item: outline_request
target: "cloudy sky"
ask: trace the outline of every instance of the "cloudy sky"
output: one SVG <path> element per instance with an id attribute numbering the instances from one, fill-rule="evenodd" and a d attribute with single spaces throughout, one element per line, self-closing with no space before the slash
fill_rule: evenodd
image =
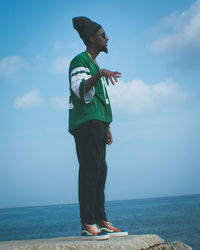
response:
<path id="1" fill-rule="evenodd" d="M 107 1 L 74 1 L 61 0 L 27 1 L 2 0 L 0 4 L 1 33 L 0 52 L 0 107 L 1 113 L 0 146 L 0 207 L 10 207 L 73 203 L 78 201 L 77 190 L 78 163 L 76 157 L 73 137 L 68 132 L 68 67 L 71 59 L 85 48 L 77 33 L 72 26 L 72 16 L 87 16 L 101 24 L 109 37 L 109 54 L 100 54 L 97 60 L 100 67 L 119 71 L 123 74 L 120 82 L 114 86 L 108 86 L 114 117 L 111 127 L 114 140 L 114 144 L 108 147 L 107 160 L 109 167 L 106 189 L 106 200 L 114 200 L 192 194 L 200 193 L 200 156 L 199 152 L 200 114 L 200 0 L 163 1 L 159 0 Z"/>

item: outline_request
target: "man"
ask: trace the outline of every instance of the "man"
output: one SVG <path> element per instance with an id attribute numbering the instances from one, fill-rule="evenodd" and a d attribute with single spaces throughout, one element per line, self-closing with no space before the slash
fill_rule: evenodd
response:
<path id="1" fill-rule="evenodd" d="M 108 95 L 104 81 L 104 77 L 108 85 L 110 81 L 114 85 L 117 80 L 121 75 L 121 72 L 113 72 L 109 70 L 100 68 L 96 62 L 96 58 L 100 52 L 108 53 L 107 46 L 108 39 L 102 27 L 98 24 L 85 17 L 77 17 L 73 19 L 73 27 L 76 29 L 86 46 L 86 51 L 79 54 L 71 61 L 69 69 L 70 93 L 69 116 L 69 131 L 75 138 L 76 149 L 78 160 L 80 165 L 79 170 L 79 200 L 82 229 L 81 235 L 99 239 L 108 239 L 110 235 L 123 236 L 129 234 L 126 232 L 122 232 L 107 221 L 104 204 L 105 200 L 104 191 L 107 172 L 106 158 L 106 144 L 112 144 L 112 136 L 109 126 L 112 120 L 112 113 Z"/>

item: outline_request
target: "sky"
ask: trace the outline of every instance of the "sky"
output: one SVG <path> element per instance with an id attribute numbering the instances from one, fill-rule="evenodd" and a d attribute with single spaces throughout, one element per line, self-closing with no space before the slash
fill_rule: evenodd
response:
<path id="1" fill-rule="evenodd" d="M 170 0 L 166 1 L 156 0 L 97 1 L 37 0 L 0 0 L 0 9 L 1 37 L 0 42 L 0 154 L 0 208 L 76 203 L 78 202 L 78 165 L 73 137 L 68 133 L 68 98 L 69 92 L 68 67 L 72 58 L 86 49 L 72 23 L 72 18 L 76 16 L 86 16 L 102 25 L 108 37 L 108 54 L 102 53 L 96 58 L 100 67 L 123 73 L 120 81 L 114 86 L 108 86 L 113 113 L 111 128 L 113 136 L 113 144 L 107 147 L 108 176 L 105 191 L 107 200 L 118 200 L 196 194 L 200 194 L 200 156 L 199 152 L 200 144 L 199 138 L 200 130 L 200 0 Z"/>

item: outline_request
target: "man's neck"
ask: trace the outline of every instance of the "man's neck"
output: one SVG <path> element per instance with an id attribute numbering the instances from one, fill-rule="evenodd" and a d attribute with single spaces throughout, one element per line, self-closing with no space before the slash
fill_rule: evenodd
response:
<path id="1" fill-rule="evenodd" d="M 87 52 L 91 55 L 92 58 L 95 62 L 95 60 L 98 55 L 100 53 L 93 48 L 87 48 L 86 51 Z"/>

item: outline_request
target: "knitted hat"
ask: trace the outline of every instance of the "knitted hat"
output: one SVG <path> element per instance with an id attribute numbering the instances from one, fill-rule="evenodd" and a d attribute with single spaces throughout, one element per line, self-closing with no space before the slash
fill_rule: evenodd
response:
<path id="1" fill-rule="evenodd" d="M 76 29 L 84 43 L 86 43 L 87 39 L 92 35 L 96 33 L 101 27 L 100 25 L 90 20 L 89 18 L 85 17 L 75 17 L 72 19 L 73 23 L 73 27 Z"/>

